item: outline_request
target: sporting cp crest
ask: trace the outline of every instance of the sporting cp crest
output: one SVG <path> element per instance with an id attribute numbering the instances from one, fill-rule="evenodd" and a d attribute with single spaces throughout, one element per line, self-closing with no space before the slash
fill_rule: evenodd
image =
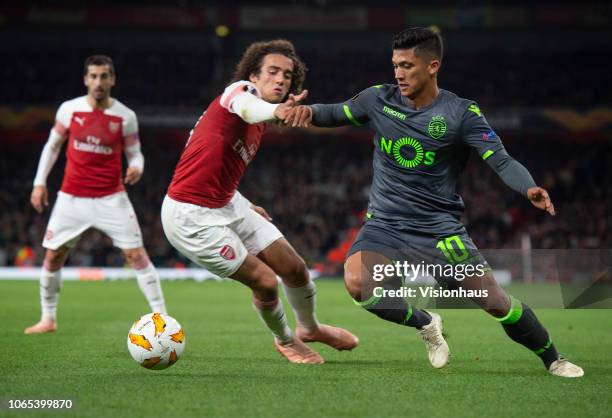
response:
<path id="1" fill-rule="evenodd" d="M 435 139 L 439 139 L 445 134 L 447 130 L 447 126 L 443 116 L 433 116 L 431 120 L 428 125 L 428 132 L 431 137 Z"/>

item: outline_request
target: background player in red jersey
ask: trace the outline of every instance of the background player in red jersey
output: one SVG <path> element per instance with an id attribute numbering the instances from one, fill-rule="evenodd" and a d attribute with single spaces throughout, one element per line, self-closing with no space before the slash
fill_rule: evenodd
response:
<path id="1" fill-rule="evenodd" d="M 42 314 L 40 322 L 24 330 L 26 334 L 52 332 L 57 329 L 56 311 L 61 282 L 61 271 L 70 251 L 84 231 L 92 227 L 110 235 L 114 245 L 122 250 L 128 262 L 135 270 L 139 286 L 153 311 L 165 313 L 166 309 L 158 275 L 143 246 L 140 228 L 123 184 L 135 184 L 141 178 L 144 166 L 144 158 L 140 150 L 137 121 L 135 113 L 110 95 L 115 82 L 115 74 L 112 60 L 107 56 L 95 55 L 86 59 L 84 67 L 84 83 L 88 91 L 87 95 L 64 102 L 58 110 L 55 123 L 41 156 L 31 196 L 31 203 L 37 212 L 42 213 L 49 202 L 46 180 L 59 154 L 63 143 L 68 139 L 66 168 L 62 185 L 50 217 L 43 243 L 46 251 L 40 279 L 40 291 Z M 121 151 L 125 153 L 128 163 L 125 176 L 122 180 Z"/>
<path id="2" fill-rule="evenodd" d="M 212 102 L 193 129 L 176 169 L 162 208 L 162 221 L 165 233 L 171 244 L 191 260 L 222 277 L 230 277 L 250 287 L 253 292 L 253 305 L 263 321 L 273 334 L 275 349 L 292 363 L 323 363 L 324 359 L 302 341 L 316 341 L 325 343 L 339 350 L 349 350 L 357 346 L 359 340 L 347 330 L 318 323 L 315 313 L 315 287 L 310 278 L 304 261 L 272 223 L 265 210 L 252 204 L 236 190 L 246 168 L 257 152 L 266 122 L 284 118 L 288 110 L 306 97 L 307 91 L 300 93 L 305 75 L 305 67 L 296 54 L 292 44 L 284 40 L 253 43 L 245 52 L 236 68 L 232 84 Z M 295 336 L 289 328 L 282 305 L 278 297 L 277 274 L 282 279 L 286 295 L 296 314 L 298 324 Z"/>

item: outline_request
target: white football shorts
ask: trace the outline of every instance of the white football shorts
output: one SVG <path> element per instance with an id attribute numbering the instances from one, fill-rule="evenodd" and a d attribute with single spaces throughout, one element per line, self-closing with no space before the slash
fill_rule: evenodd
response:
<path id="1" fill-rule="evenodd" d="M 121 249 L 131 249 L 143 246 L 142 235 L 134 209 L 125 191 L 97 198 L 75 196 L 59 191 L 53 208 L 42 245 L 48 249 L 55 250 L 64 245 L 71 247 L 75 245 L 83 232 L 90 228 L 95 228 L 108 235 L 113 240 L 113 245 Z"/>
<path id="2" fill-rule="evenodd" d="M 187 203 L 178 202 L 166 195 L 162 207 L 161 218 L 164 231 L 169 242 L 179 251 L 190 260 L 222 278 L 229 277 L 237 271 L 249 253 L 256 255 L 283 236 L 277 227 L 252 209 L 250 202 L 237 191 L 229 203 L 221 208 L 209 208 Z"/>

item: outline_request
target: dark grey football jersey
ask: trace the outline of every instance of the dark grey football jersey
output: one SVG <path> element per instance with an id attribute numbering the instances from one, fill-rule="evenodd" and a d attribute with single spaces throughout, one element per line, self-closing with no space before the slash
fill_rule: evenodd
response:
<path id="1" fill-rule="evenodd" d="M 476 103 L 459 97 L 451 92 L 441 89 L 438 96 L 432 104 L 417 110 L 409 106 L 396 85 L 385 85 L 372 86 L 341 105 L 344 115 L 353 125 L 364 125 L 374 130 L 373 181 L 370 193 L 369 212 L 376 217 L 395 219 L 421 219 L 437 217 L 441 214 L 459 217 L 464 209 L 463 199 L 456 193 L 456 182 L 467 161 L 472 147 L 484 161 L 495 153 L 504 150 L 502 142 L 489 125 Z"/>

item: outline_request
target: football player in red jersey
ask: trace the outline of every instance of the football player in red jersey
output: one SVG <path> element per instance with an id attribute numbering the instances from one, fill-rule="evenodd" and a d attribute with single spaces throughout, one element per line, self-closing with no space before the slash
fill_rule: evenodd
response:
<path id="1" fill-rule="evenodd" d="M 191 260 L 221 277 L 229 277 L 252 288 L 254 308 L 274 336 L 274 344 L 277 351 L 292 363 L 323 363 L 323 358 L 303 343 L 312 341 L 323 342 L 339 350 L 349 350 L 357 346 L 359 340 L 347 330 L 318 323 L 315 313 L 315 287 L 304 261 L 273 224 L 265 209 L 254 205 L 238 192 L 237 188 L 246 168 L 257 152 L 267 121 L 282 120 L 290 109 L 306 97 L 307 91 L 301 92 L 305 74 L 305 66 L 296 54 L 293 45 L 285 40 L 255 43 L 248 47 L 236 68 L 232 83 L 209 106 L 193 129 L 177 166 L 162 207 L 162 222 L 166 236 L 172 245 Z M 289 328 L 278 293 L 277 275 L 281 277 L 286 296 L 296 314 L 298 324 L 295 334 Z"/>
<path id="2" fill-rule="evenodd" d="M 56 311 L 61 282 L 61 270 L 71 249 L 85 230 L 95 228 L 109 235 L 114 245 L 122 250 L 130 266 L 135 270 L 139 286 L 146 297 L 152 311 L 165 313 L 166 309 L 158 275 L 143 246 L 141 232 L 135 213 L 126 193 L 124 184 L 135 184 L 143 176 L 144 158 L 141 152 L 136 115 L 133 111 L 111 96 L 111 90 L 115 83 L 115 72 L 111 58 L 101 55 L 95 55 L 86 59 L 84 67 L 84 83 L 87 88 L 87 95 L 63 102 L 57 113 L 56 121 L 42 152 L 31 196 L 31 203 L 37 212 L 42 213 L 49 202 L 46 180 L 61 150 L 63 143 L 67 141 L 67 161 L 63 182 L 52 211 L 43 242 L 46 252 L 40 279 L 40 291 L 42 318 L 38 323 L 25 329 L 26 334 L 52 332 L 57 329 Z M 122 151 L 128 162 L 128 167 L 122 179 Z"/>

